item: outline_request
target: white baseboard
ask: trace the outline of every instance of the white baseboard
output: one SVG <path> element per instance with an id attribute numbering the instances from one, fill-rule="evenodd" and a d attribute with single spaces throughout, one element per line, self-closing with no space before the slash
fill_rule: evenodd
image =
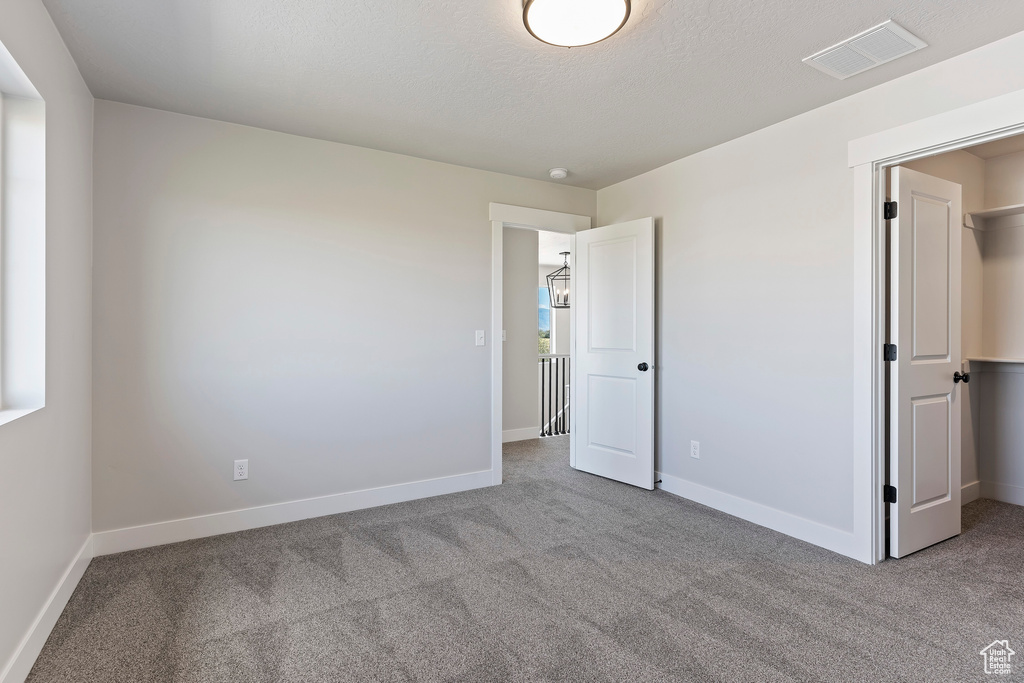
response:
<path id="1" fill-rule="evenodd" d="M 511 442 L 539 438 L 540 430 L 540 426 L 532 427 L 508 430 L 502 431 L 502 443 L 506 443 Z"/>
<path id="2" fill-rule="evenodd" d="M 993 500 L 1019 505 L 1024 505 L 1024 487 L 987 481 L 982 481 L 980 488 L 981 497 Z"/>
<path id="3" fill-rule="evenodd" d="M 94 533 L 93 552 L 98 556 L 291 522 L 474 489 L 493 485 L 491 469 L 471 473 L 262 506 Z"/>
<path id="4" fill-rule="evenodd" d="M 72 561 L 6 666 L 0 673 L 0 683 L 23 683 L 30 671 L 57 621 L 82 577 L 93 555 L 93 538 L 89 536 L 76 556 Z"/>
<path id="5" fill-rule="evenodd" d="M 662 481 L 657 486 L 665 491 L 707 506 L 753 523 L 824 548 L 854 559 L 860 559 L 854 534 L 810 520 L 673 476 L 657 472 L 655 478 Z"/>
<path id="6" fill-rule="evenodd" d="M 962 485 L 961 492 L 961 504 L 964 505 L 979 499 L 981 496 L 981 481 L 974 481 L 974 482 Z"/>

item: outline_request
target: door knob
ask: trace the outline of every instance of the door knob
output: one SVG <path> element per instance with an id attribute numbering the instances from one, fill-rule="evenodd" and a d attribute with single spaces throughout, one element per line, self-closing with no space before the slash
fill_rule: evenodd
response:
<path id="1" fill-rule="evenodd" d="M 962 380 L 965 384 L 970 382 L 970 377 L 969 373 L 964 373 L 962 374 L 958 371 L 954 373 L 954 383 L 958 383 Z"/>
<path id="2" fill-rule="evenodd" d="M 649 366 L 646 362 L 642 362 L 637 366 L 639 371 L 644 372 L 648 371 L 649 367 Z"/>

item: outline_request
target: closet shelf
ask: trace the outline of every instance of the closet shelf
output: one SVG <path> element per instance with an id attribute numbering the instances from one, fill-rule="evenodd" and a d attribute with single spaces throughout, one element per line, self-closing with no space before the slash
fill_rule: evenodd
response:
<path id="1" fill-rule="evenodd" d="M 1024 364 L 1024 358 L 1005 358 L 983 357 L 967 357 L 966 360 L 974 362 L 1004 363 L 1015 364 L 1013 363 Z"/>
<path id="2" fill-rule="evenodd" d="M 966 213 L 964 217 L 964 227 L 979 230 L 997 230 L 1007 228 L 1024 226 L 1024 204 L 1014 205 L 981 211 Z"/>

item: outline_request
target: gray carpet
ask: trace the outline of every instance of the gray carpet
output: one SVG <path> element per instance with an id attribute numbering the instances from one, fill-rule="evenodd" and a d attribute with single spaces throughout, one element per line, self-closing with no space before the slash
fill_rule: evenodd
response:
<path id="1" fill-rule="evenodd" d="M 662 492 L 649 493 L 568 469 L 566 437 L 507 445 L 504 486 L 94 559 L 29 676 L 30 682 L 84 681 L 92 683 L 163 681 L 697 681 L 986 681 L 979 651 L 994 639 L 1007 639 L 1020 654 L 1012 675 L 999 681 L 1024 679 L 1024 508 L 980 500 L 964 508 L 964 535 L 905 559 L 869 567 Z"/>

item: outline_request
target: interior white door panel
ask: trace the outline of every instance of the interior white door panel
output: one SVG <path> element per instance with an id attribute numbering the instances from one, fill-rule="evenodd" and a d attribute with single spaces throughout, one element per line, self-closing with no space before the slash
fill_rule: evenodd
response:
<path id="1" fill-rule="evenodd" d="M 891 170 L 892 196 L 898 203 L 898 215 L 891 223 L 891 328 L 897 348 L 897 359 L 890 372 L 890 484 L 895 487 L 897 501 L 890 504 L 890 555 L 901 557 L 961 533 L 961 509 L 961 393 L 967 389 L 953 378 L 961 370 L 961 185 L 900 167 Z"/>
<path id="2" fill-rule="evenodd" d="M 573 305 L 577 307 L 577 336 L 575 342 L 575 412 L 576 468 L 650 490 L 654 485 L 654 224 L 652 217 L 577 233 L 572 290 L 577 293 Z"/>

